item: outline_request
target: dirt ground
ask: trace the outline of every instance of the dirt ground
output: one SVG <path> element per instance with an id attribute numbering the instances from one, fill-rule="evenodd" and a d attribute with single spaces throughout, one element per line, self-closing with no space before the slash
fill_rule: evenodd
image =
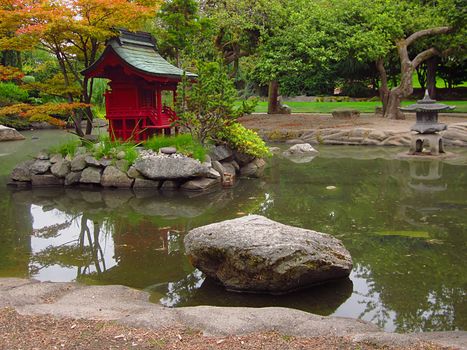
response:
<path id="1" fill-rule="evenodd" d="M 248 349 L 314 349 L 318 350 L 347 349 L 364 350 L 391 349 L 387 347 L 379 347 L 371 344 L 357 343 L 343 337 L 336 337 L 300 338 L 284 336 L 276 333 L 257 333 L 246 336 L 232 336 L 220 338 L 206 337 L 194 330 L 189 329 L 169 328 L 157 331 L 144 328 L 132 328 L 123 326 L 111 321 L 78 320 L 65 318 L 60 319 L 47 316 L 22 316 L 10 308 L 0 309 L 0 349 L 5 350 L 22 349 L 26 350 L 59 349 L 93 350 L 116 349 Z M 444 348 L 425 343 L 403 348 L 404 349 L 436 350 Z"/>
<path id="2" fill-rule="evenodd" d="M 288 115 L 280 114 L 276 115 L 260 114 L 254 114 L 240 118 L 239 121 L 246 127 L 251 129 L 268 131 L 271 130 L 307 130 L 314 129 L 337 128 L 341 129 L 346 128 L 362 127 L 380 130 L 403 131 L 408 131 L 415 121 L 415 114 L 408 115 L 406 120 L 391 120 L 380 117 L 376 117 L 372 114 L 362 114 L 359 118 L 347 120 L 343 119 L 333 119 L 330 114 L 322 114 L 310 113 L 308 114 L 294 114 Z M 457 114 L 441 114 L 439 118 L 439 122 L 449 125 L 454 123 L 467 122 L 467 115 Z"/>

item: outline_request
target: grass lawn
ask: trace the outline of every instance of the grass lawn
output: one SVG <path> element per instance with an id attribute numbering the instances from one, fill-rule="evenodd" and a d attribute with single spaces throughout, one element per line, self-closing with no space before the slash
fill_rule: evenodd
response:
<path id="1" fill-rule="evenodd" d="M 355 109 L 363 113 L 370 113 L 374 112 L 376 107 L 382 104 L 378 101 L 369 101 L 365 102 L 283 102 L 291 107 L 293 113 L 331 113 L 335 109 L 346 108 Z M 467 101 L 448 101 L 445 103 L 452 106 L 456 106 L 456 109 L 452 112 L 463 113 L 467 113 Z M 254 112 L 263 113 L 267 113 L 267 102 L 259 102 Z M 401 105 L 408 105 L 414 103 L 416 101 L 404 101 Z"/>

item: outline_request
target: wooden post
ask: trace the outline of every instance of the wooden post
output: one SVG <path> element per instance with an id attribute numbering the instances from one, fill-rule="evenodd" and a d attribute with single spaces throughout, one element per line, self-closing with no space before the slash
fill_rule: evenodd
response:
<path id="1" fill-rule="evenodd" d="M 161 89 L 159 86 L 157 89 L 157 98 L 156 105 L 158 117 L 162 114 L 162 98 Z"/>

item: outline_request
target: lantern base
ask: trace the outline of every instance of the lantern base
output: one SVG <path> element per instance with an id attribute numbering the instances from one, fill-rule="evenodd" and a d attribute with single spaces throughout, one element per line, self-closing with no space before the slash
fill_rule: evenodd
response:
<path id="1" fill-rule="evenodd" d="M 418 134 L 412 134 L 411 143 L 409 154 L 415 155 L 418 154 L 439 155 L 441 153 L 445 154 L 443 141 L 442 136 L 436 133 L 432 134 L 422 134 L 416 133 Z"/>

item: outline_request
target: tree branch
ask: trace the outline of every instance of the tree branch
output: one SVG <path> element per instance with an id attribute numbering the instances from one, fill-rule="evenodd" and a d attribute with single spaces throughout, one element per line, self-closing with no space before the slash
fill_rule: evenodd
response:
<path id="1" fill-rule="evenodd" d="M 430 58 L 437 55 L 440 55 L 440 53 L 437 49 L 433 48 L 430 48 L 420 53 L 412 60 L 412 64 L 415 70 L 421 63 Z"/>
<path id="2" fill-rule="evenodd" d="M 406 39 L 405 40 L 407 46 L 411 45 L 414 42 L 420 38 L 425 36 L 443 34 L 450 32 L 453 29 L 450 27 L 434 27 L 436 28 L 424 29 L 426 30 L 421 30 L 412 34 Z"/>

